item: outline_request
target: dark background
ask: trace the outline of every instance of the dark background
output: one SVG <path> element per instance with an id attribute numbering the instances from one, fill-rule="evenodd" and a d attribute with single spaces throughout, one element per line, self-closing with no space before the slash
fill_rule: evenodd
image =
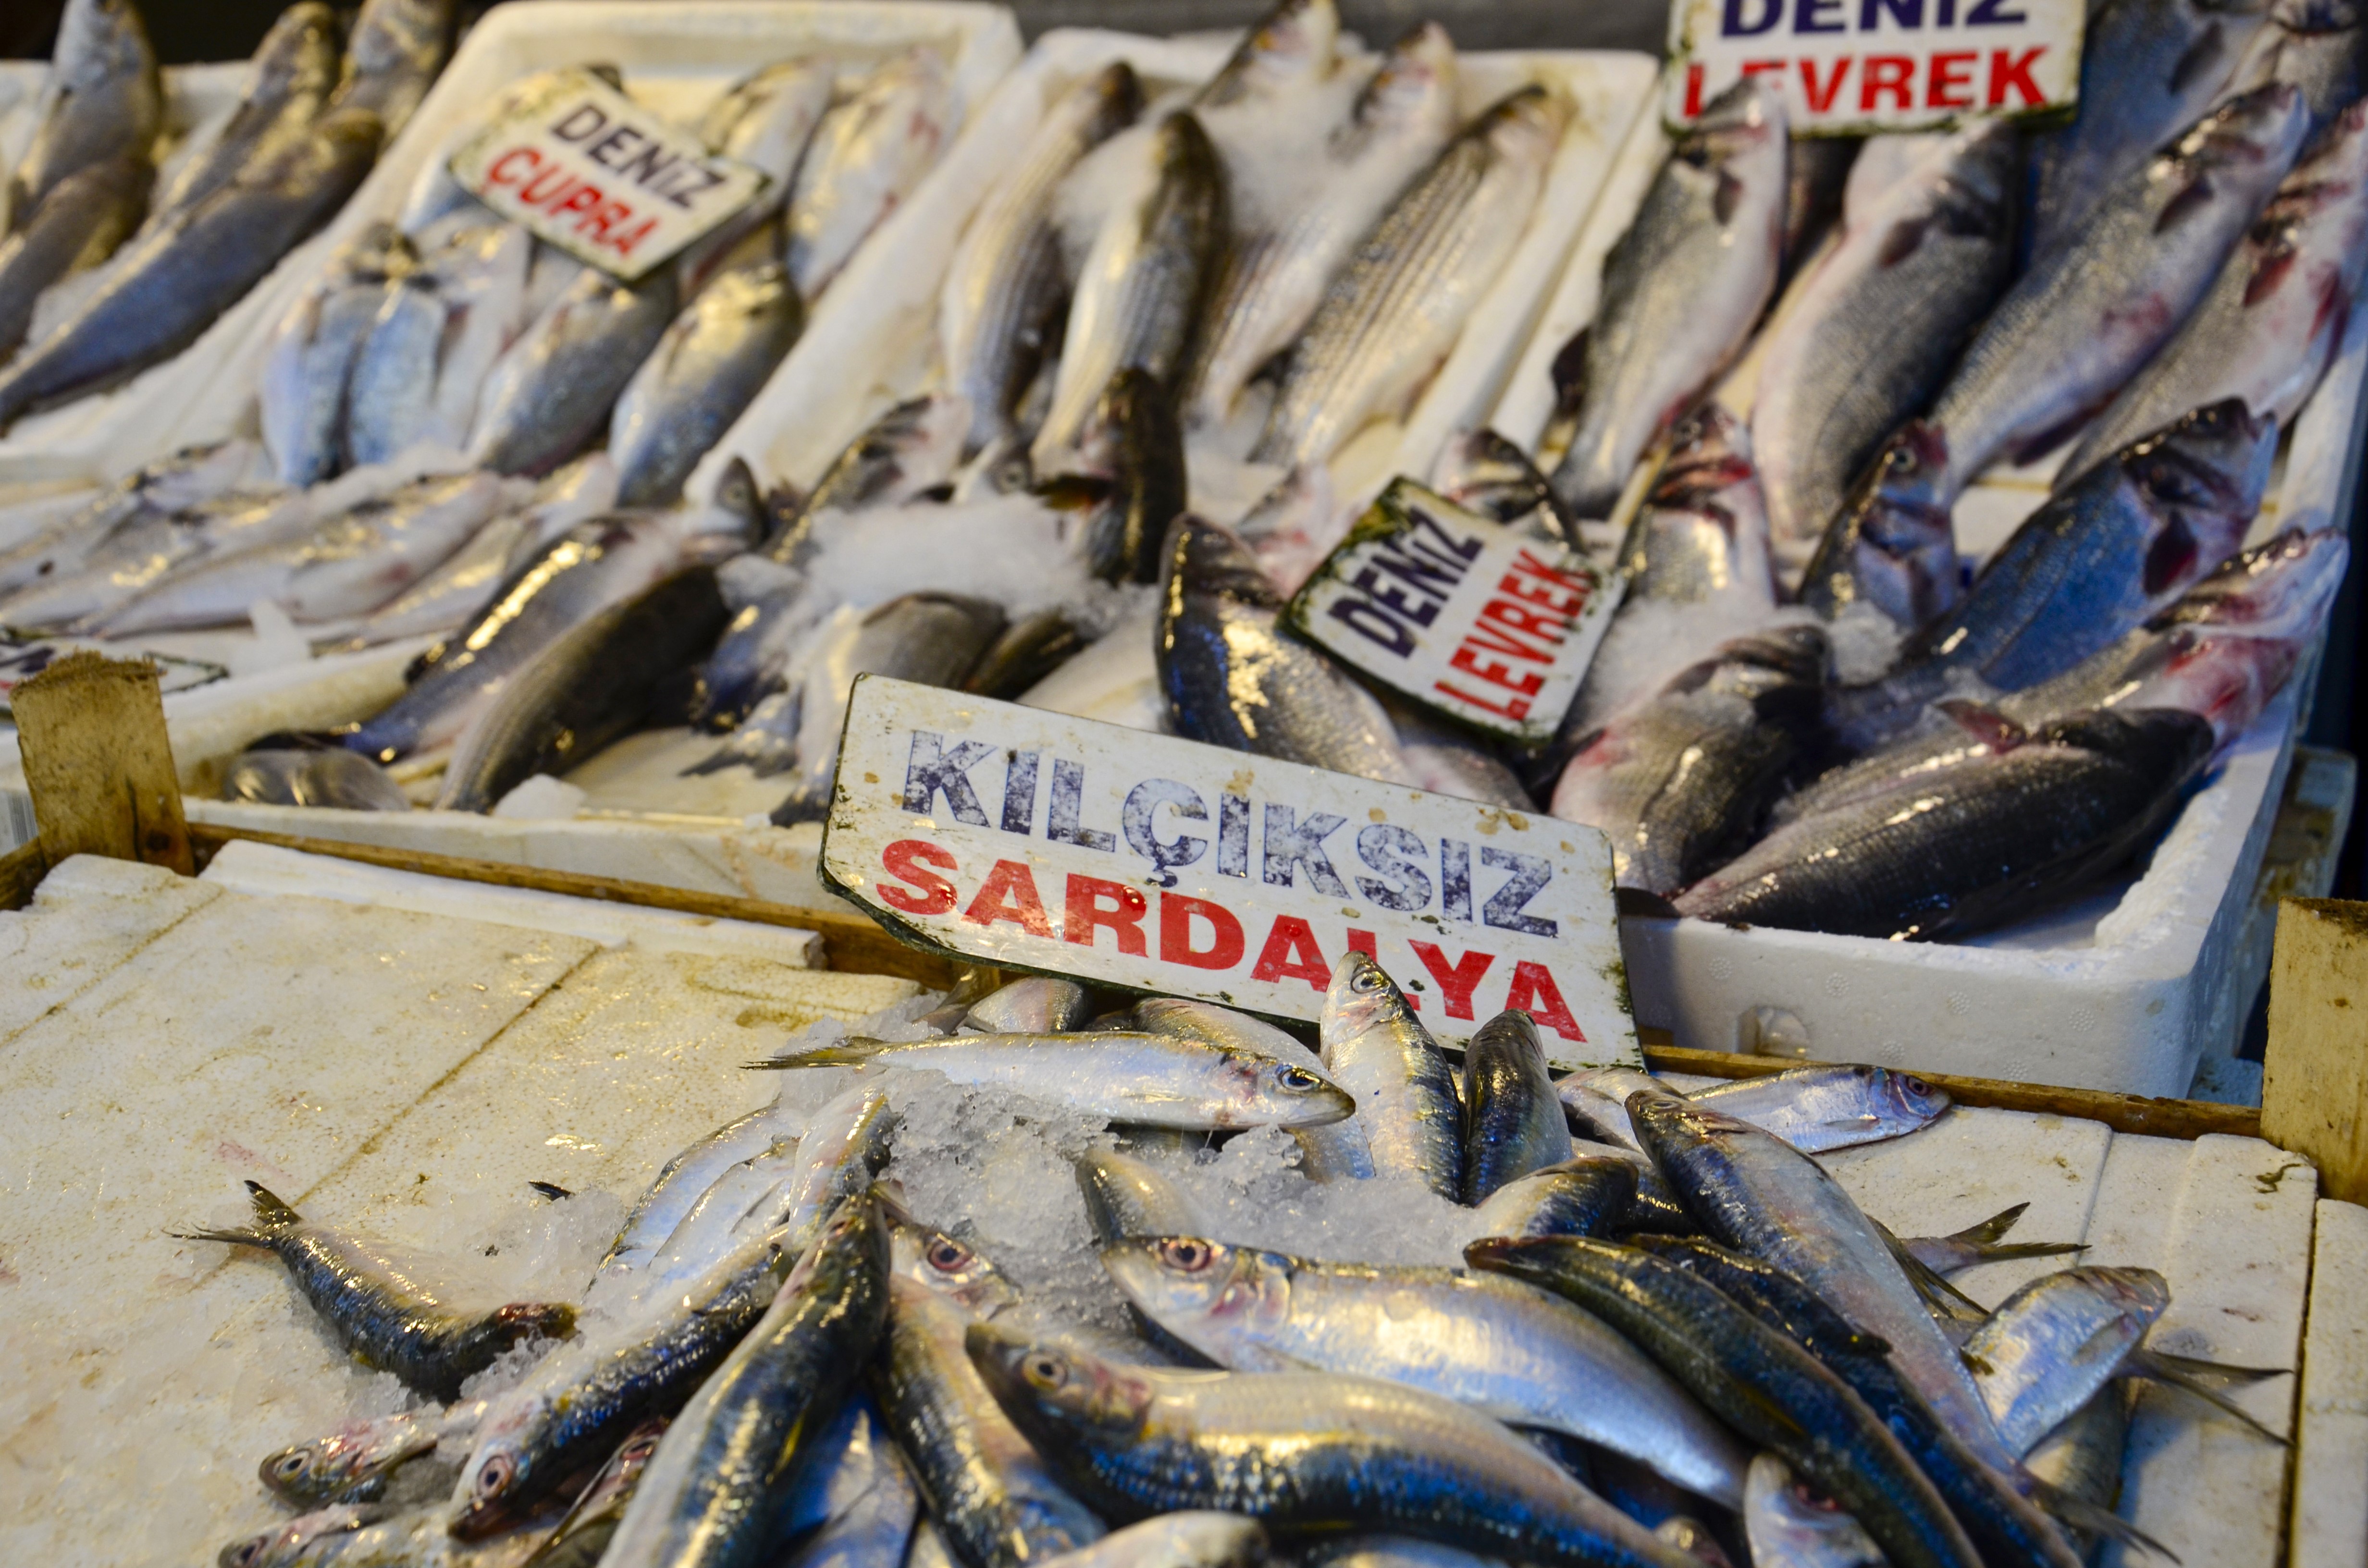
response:
<path id="1" fill-rule="evenodd" d="M 1626 48 L 1659 52 L 1666 32 L 1665 0 L 1339 0 L 1344 24 L 1372 41 L 1391 39 L 1422 19 L 1440 20 L 1463 48 L 1553 47 Z M 2358 754 L 2368 722 L 2363 721 L 2358 627 L 2362 606 L 2364 506 L 2355 502 L 2352 562 L 2337 603 L 2305 742 Z M 1265 13 L 1272 0 L 1019 0 L 1012 6 L 1029 36 L 1060 26 L 1098 26 L 1141 32 L 1169 32 L 1240 26 Z M 161 59 L 169 63 L 237 59 L 250 53 L 285 0 L 148 0 L 142 10 Z M 46 56 L 63 0 L 0 0 L 0 58 Z M 2368 893 L 2368 833 L 2356 809 L 2337 876 L 2336 895 L 2354 899 Z"/>

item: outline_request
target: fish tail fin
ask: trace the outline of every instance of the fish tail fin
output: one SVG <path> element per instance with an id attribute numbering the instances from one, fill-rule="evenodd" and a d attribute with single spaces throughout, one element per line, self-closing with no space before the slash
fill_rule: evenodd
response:
<path id="1" fill-rule="evenodd" d="M 1949 1235 L 1947 1240 L 1979 1249 L 1997 1244 L 2010 1232 L 2030 1206 L 2026 1201 L 2012 1206 Z"/>
<path id="2" fill-rule="evenodd" d="M 797 1051 L 743 1063 L 747 1070 L 786 1070 L 811 1067 L 841 1065 L 859 1066 L 869 1062 L 894 1042 L 850 1036 L 829 1045 Z"/>
<path id="3" fill-rule="evenodd" d="M 297 1211 L 258 1183 L 249 1180 L 244 1184 L 248 1190 L 257 1226 L 265 1230 L 301 1223 L 301 1217 Z"/>
<path id="4" fill-rule="evenodd" d="M 2197 1398 L 2277 1444 L 2291 1448 L 2292 1438 L 2276 1432 L 2202 1380 L 2192 1371 L 2139 1347 L 2132 1351 L 2123 1365 L 2129 1372 Z"/>
<path id="5" fill-rule="evenodd" d="M 211 1229 L 185 1233 L 169 1233 L 178 1239 L 211 1241 L 227 1244 L 267 1247 L 272 1244 L 273 1233 L 302 1222 L 297 1211 L 259 1184 L 251 1180 L 245 1182 L 254 1211 L 254 1224 L 250 1227 Z"/>
<path id="6" fill-rule="evenodd" d="M 2063 1523 L 2087 1535 L 2107 1537 L 2129 1547 L 2143 1550 L 2175 1564 L 2181 1562 L 2177 1554 L 2107 1508 L 2044 1482 L 2033 1481 L 2032 1498 Z"/>
<path id="7" fill-rule="evenodd" d="M 1976 1263 L 2066 1256 L 2087 1251 L 2089 1244 L 2082 1243 L 2026 1243 L 1975 1244 Z"/>
<path id="8" fill-rule="evenodd" d="M 2142 1352 L 2147 1359 L 2166 1364 L 2179 1370 L 2203 1376 L 2215 1376 L 2238 1381 L 2250 1382 L 2275 1376 L 2286 1375 L 2290 1369 L 2244 1367 L 2146 1347 Z"/>

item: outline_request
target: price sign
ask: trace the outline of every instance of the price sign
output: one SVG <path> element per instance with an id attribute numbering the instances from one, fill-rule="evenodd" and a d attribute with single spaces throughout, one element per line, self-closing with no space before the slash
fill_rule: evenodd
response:
<path id="1" fill-rule="evenodd" d="M 854 685 L 819 866 L 826 882 L 908 940 L 990 965 L 1070 975 L 1088 983 L 1199 998 L 1284 1019 L 1316 1019 L 1336 962 L 1350 948 L 1373 953 L 1441 1040 L 1458 1044 L 1505 1007 L 1527 1009 L 1558 1067 L 1640 1062 L 1620 952 L 1608 841 L 1586 826 L 871 675 Z"/>

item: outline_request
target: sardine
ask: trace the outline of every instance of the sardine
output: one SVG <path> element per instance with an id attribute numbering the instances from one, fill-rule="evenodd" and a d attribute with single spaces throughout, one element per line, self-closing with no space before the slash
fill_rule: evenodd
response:
<path id="1" fill-rule="evenodd" d="M 275 327 L 257 386 L 261 433 L 283 483 L 305 486 L 330 478 L 344 463 L 343 440 L 348 381 L 355 362 L 386 303 L 389 285 L 416 266 L 417 256 L 399 232 L 388 224 L 370 223 L 332 257 L 320 278 Z"/>
<path id="2" fill-rule="evenodd" d="M 789 272 L 800 298 L 816 300 L 869 234 L 913 191 L 952 131 L 952 87 L 944 63 L 932 48 L 916 47 L 882 65 L 845 101 L 825 114 L 801 165 L 790 200 Z"/>
<path id="3" fill-rule="evenodd" d="M 662 268 L 631 288 L 598 271 L 586 269 L 503 355 L 482 389 L 469 450 L 473 460 L 503 473 L 544 473 L 574 456 L 603 424 L 620 392 L 662 337 L 676 312 L 677 291 L 673 272 Z"/>
<path id="4" fill-rule="evenodd" d="M 2169 1291 L 2161 1276 L 2148 1269 L 2083 1267 L 2042 1276 L 2017 1290 L 1973 1335 L 1964 1347 L 1981 1392 L 2008 1446 L 2021 1457 L 2105 1387 L 2170 1302 Z"/>
<path id="5" fill-rule="evenodd" d="M 256 47 L 251 61 L 252 78 L 241 101 L 212 143 L 186 163 L 154 202 L 150 222 L 200 199 L 233 179 L 247 162 L 305 132 L 337 85 L 342 66 L 337 41 L 336 17 L 328 5 L 304 0 L 283 10 Z M 389 125 L 384 133 L 391 142 L 396 129 Z"/>
<path id="6" fill-rule="evenodd" d="M 1014 437 L 1017 408 L 1058 332 L 1068 289 L 1054 218 L 1054 199 L 1060 184 L 1085 153 L 1133 122 L 1141 111 L 1144 93 L 1131 67 L 1121 60 L 1076 82 L 1051 105 L 1034 134 L 964 230 L 949 264 L 939 303 L 938 330 L 948 381 L 968 400 L 972 416 L 965 447 L 983 450 Z"/>
<path id="7" fill-rule="evenodd" d="M 1618 1334 L 1543 1291 L 1500 1278 L 1442 1268 L 1321 1263 L 1184 1235 L 1126 1241 L 1102 1250 L 1103 1266 L 1130 1301 L 1154 1322 L 1221 1366 L 1247 1373 L 1329 1369 L 1404 1383 L 1473 1407 L 1514 1426 L 1558 1430 L 1627 1454 L 1684 1487 L 1732 1506 L 1740 1501 L 1747 1454 L 1714 1418 Z"/>
<path id="8" fill-rule="evenodd" d="M 1489 1418 L 1430 1393 L 1378 1380 L 1327 1373 L 1179 1373 L 1113 1364 L 982 1322 L 968 1328 L 969 1355 L 1007 1415 L 1094 1501 L 1118 1515 L 1193 1508 L 1238 1511 L 1273 1529 L 1330 1531 L 1360 1527 L 1463 1544 L 1487 1543 L 1542 1568 L 1600 1568 L 1607 1564 L 1697 1568 Z"/>
<path id="9" fill-rule="evenodd" d="M 803 1253 L 839 1204 L 869 1189 L 875 1176 L 888 1160 L 894 1118 L 884 1090 L 859 1083 L 817 1110 L 799 1144 L 797 1162 L 787 1187 L 775 1202 L 780 1226 L 789 1233 L 791 1251 Z"/>
<path id="10" fill-rule="evenodd" d="M 1552 815 L 1600 827 L 1610 836 L 1618 884 L 1667 895 L 1688 884 L 1748 841 L 1804 748 L 1821 689 L 1827 646 L 1820 631 L 1793 624 L 1734 641 L 1579 741 L 1553 790 Z"/>
<path id="11" fill-rule="evenodd" d="M 787 1131 L 777 1103 L 761 1107 L 726 1123 L 672 1156 L 636 1200 L 594 1274 L 593 1282 L 631 1274 L 646 1265 L 700 1198 L 729 1168 L 765 1151 Z"/>
<path id="12" fill-rule="evenodd" d="M 1556 358 L 1575 369 L 1571 385 L 1556 388 L 1562 402 L 1575 411 L 1576 432 L 1552 480 L 1567 508 L 1582 518 L 1607 518 L 1645 449 L 1681 415 L 1740 348 L 1773 290 L 1782 246 L 1788 165 L 1788 125 L 1781 90 L 1748 74 L 1710 104 L 1671 152 L 1627 232 L 1606 257 L 1602 297 L 1592 324 Z"/>
<path id="13" fill-rule="evenodd" d="M 1140 1002 L 1129 1016 L 1133 1027 L 1145 1032 L 1206 1041 L 1222 1047 L 1326 1073 L 1326 1069 L 1319 1055 L 1277 1027 L 1227 1008 L 1198 1000 L 1156 997 Z M 1364 1127 L 1352 1117 L 1333 1123 L 1292 1129 L 1292 1137 L 1301 1147 L 1301 1172 L 1317 1182 L 1368 1178 L 1376 1174 Z"/>
<path id="14" fill-rule="evenodd" d="M 996 1033 L 1053 1033 L 1079 1028 L 1087 1019 L 1090 1004 L 1084 988 L 1073 981 L 1053 977 L 1028 977 L 1002 985 L 970 1006 L 961 1020 L 962 1032 Z"/>
<path id="15" fill-rule="evenodd" d="M 1137 368 L 1171 389 L 1183 370 L 1230 232 L 1229 204 L 1222 162 L 1199 121 L 1188 111 L 1170 115 L 1151 136 L 1142 187 L 1106 218 L 1080 267 L 1064 328 L 1053 403 L 1030 449 L 1038 472 L 1057 472 L 1062 456 L 1077 444 L 1088 417 L 1120 371 Z"/>
<path id="16" fill-rule="evenodd" d="M 1888 1560 L 1854 1517 L 1795 1482 L 1789 1468 L 1774 1455 L 1762 1453 L 1752 1460 L 1742 1514 L 1754 1568 L 1883 1568 Z"/>
<path id="17" fill-rule="evenodd" d="M 1738 1080 L 1701 1089 L 1687 1096 L 1691 1101 L 1748 1122 L 1780 1138 L 1804 1153 L 1818 1153 L 1907 1135 L 1930 1124 L 1951 1107 L 1949 1093 L 1910 1074 L 1885 1067 L 1857 1064 L 1811 1064 L 1765 1077 Z"/>
<path id="18" fill-rule="evenodd" d="M 775 1070 L 841 1064 L 905 1067 L 940 1072 L 956 1084 L 989 1084 L 1120 1122 L 1201 1131 L 1268 1125 L 1315 1127 L 1341 1120 L 1355 1108 L 1348 1095 L 1315 1069 L 1180 1035 L 1104 1031 L 1087 1034 L 961 1035 L 902 1043 L 856 1038 L 750 1062 L 751 1067 Z"/>
<path id="19" fill-rule="evenodd" d="M 343 77 L 328 107 L 332 111 L 347 108 L 365 110 L 378 117 L 388 142 L 399 134 L 432 85 L 449 55 L 454 30 L 456 0 L 364 0 L 347 32 Z"/>
<path id="20" fill-rule="evenodd" d="M 1358 245 L 1412 180 L 1435 159 L 1454 131 L 1455 54 L 1445 30 L 1434 23 L 1419 26 L 1395 43 L 1357 97 L 1348 121 L 1331 129 L 1322 147 L 1251 146 L 1243 150 L 1250 157 L 1294 160 L 1282 210 L 1263 210 L 1249 199 L 1256 187 L 1244 187 L 1234 235 L 1207 309 L 1207 324 L 1184 387 L 1190 417 L 1201 425 L 1220 425 L 1228 417 L 1245 384 L 1301 334 Z"/>
<path id="21" fill-rule="evenodd" d="M 398 785 L 370 761 L 338 746 L 328 749 L 256 749 L 244 752 L 225 770 L 220 799 L 302 807 L 356 810 L 408 811 L 412 803 Z"/>
<path id="22" fill-rule="evenodd" d="M 621 1293 L 645 1300 L 662 1297 L 701 1274 L 751 1233 L 778 1229 L 788 1233 L 785 1195 L 800 1164 L 802 1140 L 784 1137 L 723 1172 L 695 1201 L 645 1264 L 590 1300 L 604 1305 Z M 793 1243 L 784 1243 L 794 1256 L 800 1250 Z"/>
<path id="23" fill-rule="evenodd" d="M 2021 163 L 2017 131 L 2011 121 L 1988 119 L 1965 127 L 1860 210 L 1847 212 L 1842 240 L 1795 291 L 1762 353 L 1750 426 L 1772 534 L 1780 542 L 1804 544 L 1820 537 L 1882 442 L 1937 392 L 1966 341 L 2009 283 L 2013 261 L 2014 206 Z"/>
<path id="24" fill-rule="evenodd" d="M 1188 1510 L 1159 1516 L 1114 1531 L 1099 1541 L 1047 1561 L 1063 1568 L 1250 1568 L 1265 1560 L 1268 1549 L 1266 1533 L 1257 1521 L 1234 1513 Z"/>
<path id="25" fill-rule="evenodd" d="M 103 281 L 52 334 L 23 349 L 0 375 L 0 426 L 38 404 L 95 390 L 170 357 L 193 341 L 287 253 L 327 219 L 361 181 L 380 148 L 381 126 L 370 115 L 356 111 L 328 114 L 314 122 L 310 134 L 250 165 L 208 197 L 181 210 L 120 253 Z"/>
<path id="26" fill-rule="evenodd" d="M 216 1559 L 218 1568 L 286 1568 L 301 1561 L 309 1548 L 328 1537 L 356 1530 L 374 1521 L 377 1514 L 364 1507 L 341 1504 L 305 1513 L 266 1530 L 223 1546 Z"/>
<path id="27" fill-rule="evenodd" d="M 569 630 L 519 668 L 460 739 L 437 801 L 438 810 L 489 811 L 509 790 L 537 773 L 555 775 L 596 754 L 644 722 L 663 683 L 711 647 L 728 618 L 710 568 L 693 567 L 652 587 L 634 598 L 610 606 Z"/>
<path id="28" fill-rule="evenodd" d="M 1128 1154 L 1091 1148 L 1076 1157 L 1074 1170 L 1098 1244 L 1108 1248 L 1128 1238 L 1206 1234 L 1209 1227 L 1190 1198 L 1155 1168 Z"/>
<path id="29" fill-rule="evenodd" d="M 7 181 L 6 209 L 6 233 L 25 229 L 53 187 L 85 168 L 129 158 L 145 163 L 164 124 L 164 99 L 157 62 L 134 0 L 69 0 L 59 18 L 51 66 L 35 104 L 40 116 L 31 142 Z"/>
<path id="30" fill-rule="evenodd" d="M 1474 1218 L 1482 1234 L 1515 1238 L 1553 1235 L 1609 1235 L 1629 1224 L 1641 1173 L 1636 1165 L 1625 1158 L 1584 1153 L 1507 1183 L 1476 1207 Z"/>
<path id="31" fill-rule="evenodd" d="M 2196 312 L 2085 432 L 2060 472 L 2068 480 L 2194 409 L 2235 397 L 2249 411 L 2289 427 L 2334 356 L 2368 264 L 2368 103 L 2355 103 L 2305 152 L 2228 260 Z"/>
<path id="32" fill-rule="evenodd" d="M 273 1252 L 338 1342 L 361 1364 L 399 1376 L 406 1385 L 446 1403 L 458 1398 L 461 1384 L 514 1346 L 537 1337 L 564 1338 L 575 1329 L 575 1311 L 565 1303 L 514 1302 L 485 1312 L 458 1312 L 446 1302 L 445 1293 L 357 1235 L 307 1221 L 260 1185 L 249 1181 L 255 1220 L 252 1226 L 180 1233 L 181 1238 L 256 1247 Z"/>
<path id="33" fill-rule="evenodd" d="M 609 449 L 620 472 L 620 501 L 627 506 L 658 506 L 677 501 L 692 469 L 753 401 L 797 340 L 805 321 L 803 307 L 783 267 L 767 264 L 724 273 L 708 285 L 673 323 L 620 394 L 611 418 Z"/>
<path id="34" fill-rule="evenodd" d="M 920 1493 L 871 1399 L 860 1392 L 845 1403 L 842 1411 L 815 1445 L 812 1460 L 794 1474 L 793 1488 L 813 1491 L 822 1517 L 791 1555 L 780 1559 L 783 1568 L 897 1568 L 904 1563 L 920 1512 Z M 778 1515 L 773 1528 L 777 1539 L 787 1532 Z"/>
<path id="35" fill-rule="evenodd" d="M 277 1498 L 299 1506 L 317 1506 L 341 1500 L 364 1500 L 382 1490 L 384 1478 L 400 1466 L 433 1451 L 443 1438 L 467 1435 L 483 1416 L 484 1400 L 456 1404 L 448 1411 L 431 1409 L 404 1412 L 347 1423 L 326 1434 L 275 1451 L 257 1465 L 258 1479 Z"/>
<path id="36" fill-rule="evenodd" d="M 770 1538 L 768 1495 L 803 1456 L 859 1374 L 882 1334 L 887 1308 L 888 1235 L 876 1204 L 860 1195 L 843 1204 L 780 1288 L 775 1300 L 666 1430 L 601 1561 L 614 1568 L 737 1564 L 754 1561 Z"/>
<path id="37" fill-rule="evenodd" d="M 1326 460 L 1374 418 L 1396 417 L 1452 348 L 1462 328 L 1517 247 L 1560 140 L 1568 110 L 1562 100 L 1534 84 L 1510 94 L 1474 119 L 1360 240 L 1294 345 L 1264 431 L 1251 455 L 1255 460 L 1289 464 Z"/>
<path id="38" fill-rule="evenodd" d="M 529 1568 L 597 1568 L 670 1422 L 659 1415 L 643 1422 L 628 1436 L 575 1501 L 545 1542 L 529 1561 Z"/>
<path id="39" fill-rule="evenodd" d="M 1462 1088 L 1463 1159 L 1458 1196 L 1466 1206 L 1481 1203 L 1505 1183 L 1571 1158 L 1572 1145 L 1541 1040 L 1529 1014 L 1510 1009 L 1487 1021 L 1474 1035 L 1465 1048 Z"/>
<path id="40" fill-rule="evenodd" d="M 1894 1436 L 1832 1371 L 1785 1335 L 1758 1320 L 1716 1289 L 1659 1256 L 1589 1238 L 1563 1237 L 1520 1241 L 1482 1239 L 1465 1250 L 1473 1267 L 1543 1285 L 1605 1318 L 1753 1444 L 1778 1454 L 1803 1477 L 1852 1513 L 1896 1564 L 1972 1568 L 1983 1561 L 1941 1495 Z"/>
<path id="41" fill-rule="evenodd" d="M 1351 949 L 1335 967 L 1319 1020 L 1318 1034 L 1324 1066 L 1357 1104 L 1353 1119 L 1361 1125 L 1375 1171 L 1379 1176 L 1419 1181 L 1443 1198 L 1458 1198 L 1463 1166 L 1462 1109 L 1452 1068 L 1394 982 L 1369 955 Z"/>
<path id="42" fill-rule="evenodd" d="M 1395 728 L 1376 699 L 1314 646 L 1284 632 L 1277 622 L 1283 601 L 1252 554 L 1226 532 L 1188 515 L 1172 527 L 1166 542 L 1156 659 L 1159 678 L 1176 732 L 1190 739 L 1383 781 L 1412 783 L 1396 751 Z M 1310 864 L 1320 889 L 1336 897 L 1350 896 L 1336 874 L 1326 883 Z"/>
<path id="43" fill-rule="evenodd" d="M 0 360 L 22 343 L 34 317 L 36 301 L 43 290 L 65 276 L 93 267 L 110 254 L 138 224 L 154 173 L 144 158 L 128 155 L 85 166 L 61 180 L 17 231 L 0 239 Z"/>

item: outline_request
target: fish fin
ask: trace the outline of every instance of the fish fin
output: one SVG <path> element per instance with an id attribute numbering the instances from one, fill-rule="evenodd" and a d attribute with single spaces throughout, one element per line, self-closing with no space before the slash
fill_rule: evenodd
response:
<path id="1" fill-rule="evenodd" d="M 2068 1256 L 2087 1251 L 2089 1243 L 2034 1243 L 1980 1244 L 1975 1246 L 1977 1263 Z"/>
<path id="2" fill-rule="evenodd" d="M 301 1223 L 301 1216 L 290 1207 L 258 1183 L 249 1180 L 243 1184 L 247 1187 L 258 1227 L 266 1230 L 279 1226 Z"/>
<path id="3" fill-rule="evenodd" d="M 778 1056 L 753 1061 L 744 1064 L 749 1070 L 782 1070 L 831 1065 L 860 1065 L 870 1062 L 894 1042 L 850 1036 L 831 1045 L 788 1052 Z"/>
<path id="4" fill-rule="evenodd" d="M 1932 704 L 1933 709 L 1998 755 L 2011 751 L 2029 740 L 2026 730 L 1988 705 L 1962 699 L 1945 699 Z M 2027 1204 L 2008 1211 L 2018 1216 Z"/>
<path id="5" fill-rule="evenodd" d="M 1964 1293 L 1944 1276 L 1916 1256 L 1889 1229 L 1877 1223 L 1877 1228 L 1909 1280 L 1936 1315 L 1968 1322 L 1985 1321 L 1990 1316 L 1989 1310 Z"/>
<path id="6" fill-rule="evenodd" d="M 557 1184 L 530 1179 L 527 1185 L 537 1193 L 546 1199 L 554 1201 L 573 1197 L 573 1191 Z"/>
<path id="7" fill-rule="evenodd" d="M 1839 1131 L 1851 1131 L 1863 1130 L 1876 1123 L 1877 1119 L 1872 1113 L 1860 1116 L 1827 1119 L 1818 1125 L 1826 1129 Z"/>
<path id="8" fill-rule="evenodd" d="M 2086 1534 L 2108 1537 L 2128 1547 L 2139 1548 L 2175 1564 L 2181 1562 L 2175 1552 L 2105 1507 L 2034 1478 L 2032 1485 L 2033 1499 L 2065 1524 Z"/>
<path id="9" fill-rule="evenodd" d="M 2249 1427 L 2261 1436 L 2282 1446 L 2292 1447 L 2292 1439 L 2272 1430 L 2191 1372 L 2150 1354 L 2144 1346 L 2137 1346 L 2123 1360 L 2124 1371 L 2193 1396 Z"/>
<path id="10" fill-rule="evenodd" d="M 2147 1347 L 2145 1356 L 2192 1374 L 2222 1377 L 2235 1381 L 2249 1382 L 2275 1376 L 2288 1375 L 2292 1369 L 2241 1367 Z"/>
<path id="11" fill-rule="evenodd" d="M 2010 1232 L 2030 1206 L 2026 1201 L 2012 1206 L 1949 1235 L 1946 1239 L 1979 1248 L 1998 1242 Z"/>
<path id="12" fill-rule="evenodd" d="M 260 1232 L 244 1229 L 222 1229 L 189 1232 L 169 1232 L 165 1233 L 181 1240 L 216 1242 L 229 1244 L 268 1247 L 271 1244 L 270 1239 Z"/>
<path id="13" fill-rule="evenodd" d="M 745 760 L 726 747 L 721 747 L 707 757 L 682 769 L 680 777 L 704 776 L 712 774 L 740 764 Z"/>

